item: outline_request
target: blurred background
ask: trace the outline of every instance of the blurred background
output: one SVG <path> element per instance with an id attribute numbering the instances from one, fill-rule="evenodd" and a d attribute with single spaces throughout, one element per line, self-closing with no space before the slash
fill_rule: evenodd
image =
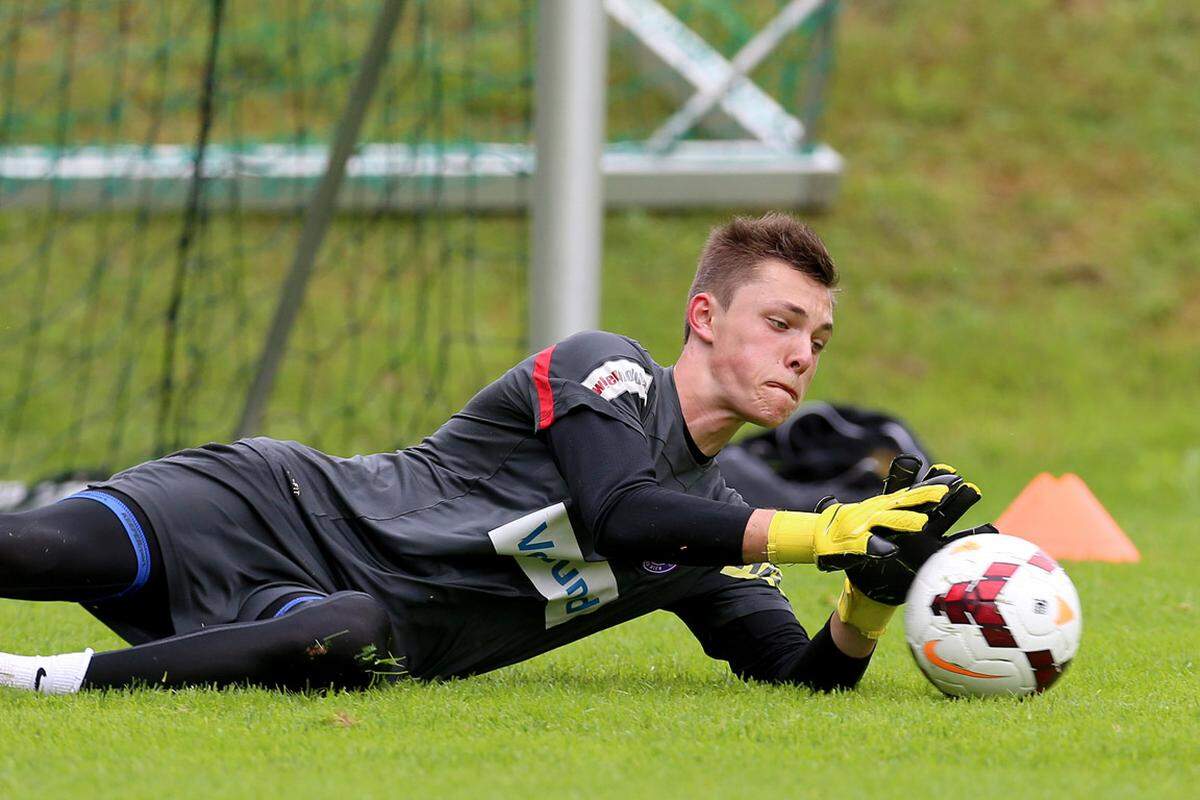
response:
<path id="1" fill-rule="evenodd" d="M 1141 551 L 1138 565 L 1068 561 L 1084 610 L 1083 646 L 1066 679 L 1034 703 L 940 702 L 915 668 L 897 622 L 857 693 L 823 696 L 737 682 L 670 613 L 652 614 L 531 661 L 465 682 L 286 699 L 267 692 L 122 693 L 70 699 L 0 696 L 0 792 L 142 796 L 162 785 L 218 796 L 377 796 L 394 785 L 436 787 L 438 796 L 745 796 L 753 792 L 889 797 L 974 794 L 997 779 L 1035 797 L 1193 797 L 1197 780 L 1195 722 L 1200 482 L 1200 6 L 1188 0 L 798 0 L 259 0 L 1 0 L 0 5 L 0 504 L 43 478 L 105 474 L 173 449 L 237 436 L 259 379 L 272 325 L 291 324 L 252 431 L 301 440 L 342 456 L 414 443 L 561 325 L 596 325 L 635 337 L 664 365 L 679 354 L 686 291 L 707 232 L 736 213 L 795 212 L 823 236 L 844 275 L 832 337 L 810 398 L 885 410 L 905 420 L 935 457 L 955 464 L 985 492 L 963 524 L 993 520 L 1038 472 L 1078 472 Z M 122 646 L 116 636 L 74 604 L 3 603 L 0 647 L 19 653 Z M 809 631 L 829 615 L 841 578 L 789 567 L 782 586 Z M 359 127 L 347 125 L 381 15 L 399 12 Z M 320 188 L 344 139 L 356 145 L 328 214 Z M 564 25 L 565 12 L 593 16 L 589 27 Z"/>
<path id="2" fill-rule="evenodd" d="M 596 325 L 635 337 L 663 364 L 678 355 L 685 294 L 707 231 L 736 213 L 791 210 L 822 235 L 844 274 L 835 334 L 811 396 L 883 409 L 908 421 L 935 455 L 967 470 L 986 490 L 979 518 L 994 516 L 1037 471 L 1079 471 L 1142 547 L 1168 517 L 1200 511 L 1200 150 L 1197 146 L 1200 13 L 1192 3 L 1079 0 L 817 2 L 669 0 L 598 3 L 593 11 L 608 29 L 599 120 L 605 182 Z M 322 178 L 384 3 L 219 0 L 15 2 L 0 5 L 0 480 L 31 481 L 63 474 L 104 474 L 181 447 L 235 437 L 239 427 Z M 536 280 L 538 196 L 537 190 L 539 19 L 554 2 L 403 2 L 338 195 L 254 432 L 300 440 L 341 455 L 390 449 L 417 441 L 540 340 L 529 299 Z M 681 131 L 664 139 L 664 124 L 705 90 L 717 98 Z"/>

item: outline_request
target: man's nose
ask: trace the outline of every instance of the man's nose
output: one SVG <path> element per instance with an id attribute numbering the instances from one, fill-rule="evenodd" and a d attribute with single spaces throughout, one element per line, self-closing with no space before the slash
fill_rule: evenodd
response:
<path id="1" fill-rule="evenodd" d="M 789 369 L 798 375 L 802 375 L 812 366 L 813 360 L 813 355 L 810 348 L 793 351 L 788 357 L 787 364 Z"/>

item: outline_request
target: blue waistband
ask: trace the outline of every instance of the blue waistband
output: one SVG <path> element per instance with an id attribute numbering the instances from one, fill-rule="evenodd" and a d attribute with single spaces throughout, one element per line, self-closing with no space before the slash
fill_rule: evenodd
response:
<path id="1" fill-rule="evenodd" d="M 323 596 L 315 595 L 308 595 L 297 597 L 290 600 L 277 610 L 272 618 L 277 618 L 285 614 L 297 605 L 308 602 L 325 599 Z"/>
<path id="2" fill-rule="evenodd" d="M 83 498 L 97 501 L 109 508 L 121 522 L 134 549 L 137 561 L 137 573 L 131 586 L 111 597 L 122 597 L 138 590 L 146 584 L 150 575 L 150 555 L 148 539 L 135 515 L 122 501 L 112 495 L 100 491 L 86 490 L 63 499 Z"/>

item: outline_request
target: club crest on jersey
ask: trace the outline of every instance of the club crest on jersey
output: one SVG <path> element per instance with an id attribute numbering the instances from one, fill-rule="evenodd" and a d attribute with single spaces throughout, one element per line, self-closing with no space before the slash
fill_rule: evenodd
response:
<path id="1" fill-rule="evenodd" d="M 549 628 L 595 610 L 618 596 L 616 579 L 607 561 L 590 562 L 585 560 L 563 503 L 556 503 L 489 531 L 489 536 L 498 555 L 511 555 L 535 588 L 546 600 L 545 627 Z"/>
<path id="2" fill-rule="evenodd" d="M 654 574 L 662 574 L 670 572 L 676 568 L 677 564 L 665 562 L 648 561 L 644 561 L 641 566 L 646 572 Z"/>
<path id="3" fill-rule="evenodd" d="M 605 362 L 590 373 L 581 383 L 607 400 L 611 400 L 626 392 L 638 395 L 644 403 L 648 401 L 648 391 L 652 381 L 651 375 L 638 363 L 625 359 L 618 359 Z"/>

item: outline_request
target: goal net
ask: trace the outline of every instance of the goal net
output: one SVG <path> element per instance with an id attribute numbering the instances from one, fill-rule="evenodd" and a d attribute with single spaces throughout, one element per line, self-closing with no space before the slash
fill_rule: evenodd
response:
<path id="1" fill-rule="evenodd" d="M 59 474 L 104 474 L 176 449 L 233 436 L 296 245 L 301 224 L 379 8 L 359 0 L 87 0 L 10 0 L 0 10 L 0 479 L 33 480 Z M 268 404 L 262 432 L 343 454 L 401 447 L 429 432 L 476 390 L 525 354 L 529 222 L 525 209 L 530 183 L 537 2 L 533 0 L 411 0 L 405 6 L 329 227 Z M 648 72 L 646 41 L 615 34 L 610 69 L 609 141 L 644 140 L 686 97 L 667 89 L 674 76 Z M 813 130 L 829 56 L 831 2 L 750 77 Z M 689 1 L 661 4 L 730 58 L 779 10 L 780 2 Z M 687 133 L 688 141 L 718 134 L 731 120 L 719 107 Z"/>

